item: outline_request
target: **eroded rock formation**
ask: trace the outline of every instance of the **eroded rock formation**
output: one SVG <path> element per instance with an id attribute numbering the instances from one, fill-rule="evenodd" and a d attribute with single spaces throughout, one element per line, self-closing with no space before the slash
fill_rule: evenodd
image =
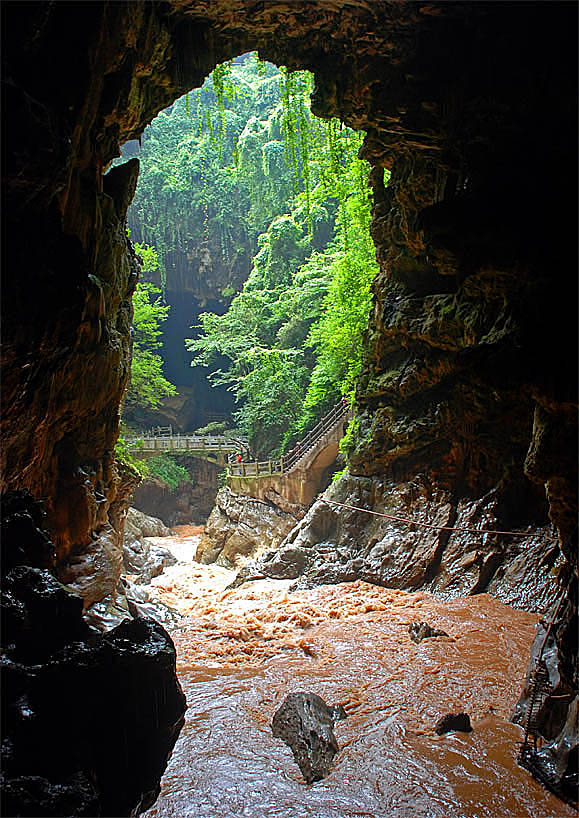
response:
<path id="1" fill-rule="evenodd" d="M 498 528 L 498 522 L 506 520 L 499 493 L 495 490 L 476 500 L 458 500 L 422 475 L 418 475 L 411 481 L 396 481 L 345 475 L 329 488 L 288 535 L 276 551 L 265 554 L 248 573 L 297 580 L 302 585 L 361 579 L 384 586 L 411 590 L 426 589 L 444 598 L 487 592 L 513 606 L 541 612 L 546 611 L 558 594 L 557 576 L 563 564 L 553 527 L 536 523 L 527 526 L 528 535 L 521 537 L 482 535 L 425 528 L 420 525 L 462 528 Z M 399 518 L 394 520 L 366 513 L 365 509 Z M 404 519 L 414 520 L 417 525 L 408 525 Z"/>
<path id="2" fill-rule="evenodd" d="M 134 505 L 147 514 L 158 517 L 170 526 L 184 524 L 204 524 L 213 509 L 219 486 L 218 477 L 222 469 L 217 464 L 198 458 L 185 456 L 177 457 L 177 462 L 186 467 L 191 477 L 190 481 L 181 483 L 174 490 L 156 478 L 144 480 L 135 490 L 133 494 Z"/>
<path id="3" fill-rule="evenodd" d="M 374 307 L 367 336 L 365 367 L 358 393 L 359 416 L 350 473 L 378 490 L 389 481 L 409 483 L 423 473 L 442 503 L 431 510 L 436 517 L 474 505 L 495 491 L 498 523 L 555 525 L 566 562 L 559 573 L 567 585 L 555 642 L 565 668 L 577 655 L 571 625 L 577 612 L 576 541 L 576 200 L 572 187 L 576 174 L 576 6 L 566 3 L 532 4 L 303 0 L 174 0 L 139 4 L 131 2 L 3 4 L 5 123 L 4 211 L 6 219 L 2 311 L 2 490 L 26 489 L 45 506 L 56 566 L 99 565 L 98 552 L 116 573 L 114 506 L 120 484 L 112 453 L 118 430 L 118 409 L 129 370 L 131 304 L 139 269 L 123 226 L 137 176 L 136 159 L 102 176 L 124 141 L 137 138 L 156 113 L 193 86 L 199 86 L 216 63 L 257 47 L 263 59 L 316 72 L 315 111 L 367 131 L 364 154 L 373 164 L 374 209 L 373 230 L 381 271 L 374 285 Z M 475 557 L 466 588 L 483 588 L 485 560 L 495 560 L 496 542 Z M 554 564 L 549 539 L 540 572 Z M 384 167 L 391 169 L 389 186 L 383 187 Z M 442 546 L 432 542 L 433 565 Z"/>
<path id="4" fill-rule="evenodd" d="M 252 557 L 257 557 L 263 552 L 269 549 L 275 551 L 285 537 L 294 527 L 306 511 L 303 507 L 286 503 L 280 497 L 273 500 L 260 500 L 236 494 L 228 488 L 223 488 L 218 493 L 215 505 L 209 517 L 196 554 L 196 559 L 206 564 L 216 562 L 227 567 L 240 567 Z"/>

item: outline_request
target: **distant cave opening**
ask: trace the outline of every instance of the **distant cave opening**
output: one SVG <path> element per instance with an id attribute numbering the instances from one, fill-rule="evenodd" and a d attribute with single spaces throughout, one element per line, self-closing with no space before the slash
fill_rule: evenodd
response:
<path id="1" fill-rule="evenodd" d="M 140 162 L 139 182 L 127 216 L 128 231 L 143 264 L 141 280 L 159 288 L 150 294 L 170 307 L 160 335 L 164 376 L 177 387 L 177 393 L 150 407 L 131 396 L 124 410 L 125 420 L 143 428 L 160 424 L 186 434 L 215 423 L 239 424 L 256 456 L 282 452 L 344 395 L 353 396 L 361 366 L 361 334 L 365 330 L 370 309 L 370 285 L 379 268 L 369 228 L 371 215 L 369 165 L 358 157 L 364 133 L 347 128 L 337 119 L 320 120 L 311 112 L 309 99 L 314 90 L 313 75 L 262 62 L 254 51 L 218 65 L 204 83 L 173 102 L 153 120 L 138 139 L 124 144 L 117 166 L 136 156 Z M 209 320 L 227 314 L 213 329 Z"/>

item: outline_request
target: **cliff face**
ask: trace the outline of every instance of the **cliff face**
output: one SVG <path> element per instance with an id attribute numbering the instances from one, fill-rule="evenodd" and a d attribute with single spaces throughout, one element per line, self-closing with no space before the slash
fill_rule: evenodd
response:
<path id="1" fill-rule="evenodd" d="M 565 581 L 576 571 L 576 308 L 575 199 L 569 180 L 576 178 L 575 55 L 576 8 L 571 4 L 413 3 L 330 0 L 242 0 L 172 0 L 166 3 L 4 4 L 5 196 L 6 231 L 2 315 L 2 490 L 25 488 L 45 504 L 57 564 L 64 568 L 91 551 L 109 529 L 119 479 L 113 461 L 119 405 L 129 370 L 131 297 L 138 271 L 124 229 L 125 214 L 136 183 L 137 160 L 102 175 L 123 142 L 136 138 L 156 113 L 203 79 L 216 63 L 257 47 L 265 60 L 316 71 L 315 111 L 368 131 L 364 153 L 374 165 L 374 236 L 381 268 L 366 343 L 366 364 L 358 395 L 359 424 L 351 459 L 352 475 L 403 480 L 423 472 L 454 502 L 474 500 L 497 488 L 501 523 L 546 522 L 543 507 L 557 529 L 567 561 L 561 575 Z M 575 577 L 569 583 L 557 638 L 569 669 L 576 649 L 572 630 L 577 598 Z M 391 184 L 383 188 L 383 167 L 391 168 Z"/>
<path id="2" fill-rule="evenodd" d="M 142 482 L 135 490 L 133 496 L 133 504 L 147 514 L 158 517 L 170 526 L 194 523 L 203 525 L 212 511 L 219 488 L 218 479 L 221 468 L 212 462 L 184 455 L 176 459 L 179 463 L 187 468 L 191 477 L 190 482 L 181 483 L 173 490 L 160 480 L 152 479 Z"/>

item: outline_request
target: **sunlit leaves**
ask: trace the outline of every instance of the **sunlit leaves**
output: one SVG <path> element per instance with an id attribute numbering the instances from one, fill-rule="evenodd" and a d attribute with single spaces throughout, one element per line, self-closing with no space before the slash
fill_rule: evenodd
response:
<path id="1" fill-rule="evenodd" d="M 176 393 L 176 388 L 163 376 L 163 360 L 156 350 L 161 347 L 162 324 L 166 319 L 170 308 L 161 302 L 161 290 L 150 283 L 139 282 L 133 297 L 134 314 L 133 319 L 133 348 L 130 379 L 125 398 L 126 405 L 156 408 L 164 398 Z M 154 248 L 149 248 L 148 263 L 153 258 Z"/>

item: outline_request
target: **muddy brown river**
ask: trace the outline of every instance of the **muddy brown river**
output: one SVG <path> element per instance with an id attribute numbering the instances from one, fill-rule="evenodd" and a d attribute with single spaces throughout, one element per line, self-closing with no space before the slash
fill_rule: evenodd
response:
<path id="1" fill-rule="evenodd" d="M 192 561 L 198 539 L 191 529 L 183 529 L 181 537 L 159 540 L 183 561 L 153 581 L 153 594 L 187 616 L 172 633 L 178 652 L 178 671 L 188 704 L 186 723 L 169 762 L 158 801 L 145 815 L 150 818 L 345 818 L 356 816 L 379 818 L 552 818 L 577 814 L 538 784 L 515 762 L 523 731 L 508 721 L 522 686 L 537 616 L 509 608 L 486 594 L 442 603 L 427 593 L 405 593 L 356 582 L 288 594 L 289 581 L 264 580 L 226 591 L 235 573 L 219 567 L 198 565 Z M 325 780 L 306 785 L 287 745 L 272 736 L 270 719 L 288 693 L 298 691 L 316 692 L 330 704 L 343 703 L 349 717 L 334 728 L 340 747 L 332 773 Z M 468 712 L 474 732 L 436 736 L 432 725 L 447 712 Z M 408 633 L 409 623 L 424 620 L 449 634 L 414 644 Z"/>

